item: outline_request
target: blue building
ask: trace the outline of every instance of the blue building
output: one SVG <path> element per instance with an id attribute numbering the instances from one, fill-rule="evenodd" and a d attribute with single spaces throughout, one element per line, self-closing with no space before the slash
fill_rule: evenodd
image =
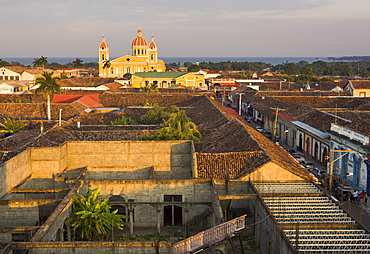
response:
<path id="1" fill-rule="evenodd" d="M 345 152 L 332 152 L 333 174 L 337 176 L 344 182 L 349 183 L 354 189 L 363 190 L 370 194 L 370 159 L 369 161 L 370 153 L 370 137 L 345 127 L 332 123 L 330 131 L 328 132 L 330 136 L 330 150 L 342 150 Z"/>

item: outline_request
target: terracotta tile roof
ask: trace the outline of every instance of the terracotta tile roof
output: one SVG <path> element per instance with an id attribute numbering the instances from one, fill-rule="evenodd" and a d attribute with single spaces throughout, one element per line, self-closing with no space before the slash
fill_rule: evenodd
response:
<path id="1" fill-rule="evenodd" d="M 313 107 L 315 108 L 320 107 L 328 103 L 337 101 L 338 97 L 318 96 L 274 96 L 275 99 L 285 103 L 290 104 L 298 103 Z"/>
<path id="2" fill-rule="evenodd" d="M 100 85 L 114 82 L 114 79 L 112 78 L 91 77 L 90 77 L 76 77 L 78 78 L 74 78 L 62 79 L 57 82 L 63 87 L 88 87 L 95 86 L 95 87 Z"/>
<path id="3" fill-rule="evenodd" d="M 26 70 L 28 69 L 26 67 L 18 66 L 5 66 L 7 67 L 2 67 L 5 68 L 14 72 L 19 73 L 17 74 L 21 74 Z"/>
<path id="4" fill-rule="evenodd" d="M 350 83 L 351 83 L 355 89 L 370 89 L 370 80 L 351 80 L 347 82 Z"/>
<path id="5" fill-rule="evenodd" d="M 47 120 L 47 108 L 46 104 L 36 103 L 0 103 L 0 114 L 6 117 L 15 117 L 16 119 L 29 120 Z M 65 120 L 75 117 L 82 113 L 84 111 L 74 105 L 62 104 L 51 104 L 51 113 L 52 119 L 59 119 L 59 110 L 62 109 L 62 118 Z"/>
<path id="6" fill-rule="evenodd" d="M 248 169 L 254 168 L 259 161 L 261 161 L 263 166 L 266 161 L 266 157 L 263 152 L 235 152 L 231 153 L 196 153 L 196 157 L 198 170 L 198 178 L 215 178 L 228 179 L 237 178 L 241 174 L 245 174 Z"/>

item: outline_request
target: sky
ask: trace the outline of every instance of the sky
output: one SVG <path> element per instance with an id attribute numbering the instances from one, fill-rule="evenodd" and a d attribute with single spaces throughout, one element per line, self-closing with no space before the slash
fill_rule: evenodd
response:
<path id="1" fill-rule="evenodd" d="M 352 56 L 370 55 L 370 0 L 219 0 L 188 0 L 184 1 L 164 0 L 99 0 L 65 0 L 61 1 L 51 0 L 0 0 L 1 11 L 0 16 L 0 58 L 5 57 L 98 57 L 98 48 L 103 34 L 110 49 L 110 55 L 116 57 L 130 54 L 132 41 L 137 35 L 137 30 L 140 28 L 148 42 L 153 34 L 158 48 L 159 57 L 304 57 Z"/>

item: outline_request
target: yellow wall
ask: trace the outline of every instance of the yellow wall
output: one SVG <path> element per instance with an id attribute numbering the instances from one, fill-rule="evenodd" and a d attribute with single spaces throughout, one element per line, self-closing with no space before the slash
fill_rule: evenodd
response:
<path id="1" fill-rule="evenodd" d="M 144 78 L 137 76 L 133 75 L 131 79 L 131 83 L 132 87 L 136 88 L 140 88 L 145 86 L 145 85 L 147 81 L 150 85 L 151 84 L 155 82 L 158 84 L 158 88 L 167 88 L 171 86 L 176 85 L 194 88 L 207 89 L 205 83 L 204 76 L 202 75 L 195 75 L 191 73 L 187 74 L 177 78 L 161 78 L 157 77 L 149 78 Z M 155 74 L 152 75 L 155 76 Z"/>
<path id="2" fill-rule="evenodd" d="M 353 96 L 356 97 L 370 97 L 370 89 L 354 89 L 353 92 Z"/>
<path id="3" fill-rule="evenodd" d="M 273 162 L 269 162 L 251 173 L 241 178 L 240 180 L 244 180 L 246 181 L 250 180 L 255 181 L 261 180 L 266 181 L 277 181 L 306 180 L 302 178 L 279 166 Z"/>

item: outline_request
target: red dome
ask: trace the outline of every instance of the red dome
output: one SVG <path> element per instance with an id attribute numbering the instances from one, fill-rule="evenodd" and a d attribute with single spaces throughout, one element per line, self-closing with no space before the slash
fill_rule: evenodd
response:
<path id="1" fill-rule="evenodd" d="M 132 46 L 147 46 L 148 44 L 145 38 L 142 37 L 142 31 L 139 29 L 137 32 L 137 36 L 132 42 Z"/>
<path id="2" fill-rule="evenodd" d="M 145 38 L 141 37 L 139 37 L 135 38 L 132 42 L 132 46 L 147 46 L 148 44 Z"/>
<path id="3" fill-rule="evenodd" d="M 107 49 L 108 47 L 107 43 L 105 41 L 105 37 L 103 34 L 102 39 L 102 41 L 99 47 L 101 50 L 102 48 Z"/>
<path id="4" fill-rule="evenodd" d="M 108 47 L 106 43 L 104 42 L 102 42 L 99 47 L 102 48 L 106 49 Z"/>

